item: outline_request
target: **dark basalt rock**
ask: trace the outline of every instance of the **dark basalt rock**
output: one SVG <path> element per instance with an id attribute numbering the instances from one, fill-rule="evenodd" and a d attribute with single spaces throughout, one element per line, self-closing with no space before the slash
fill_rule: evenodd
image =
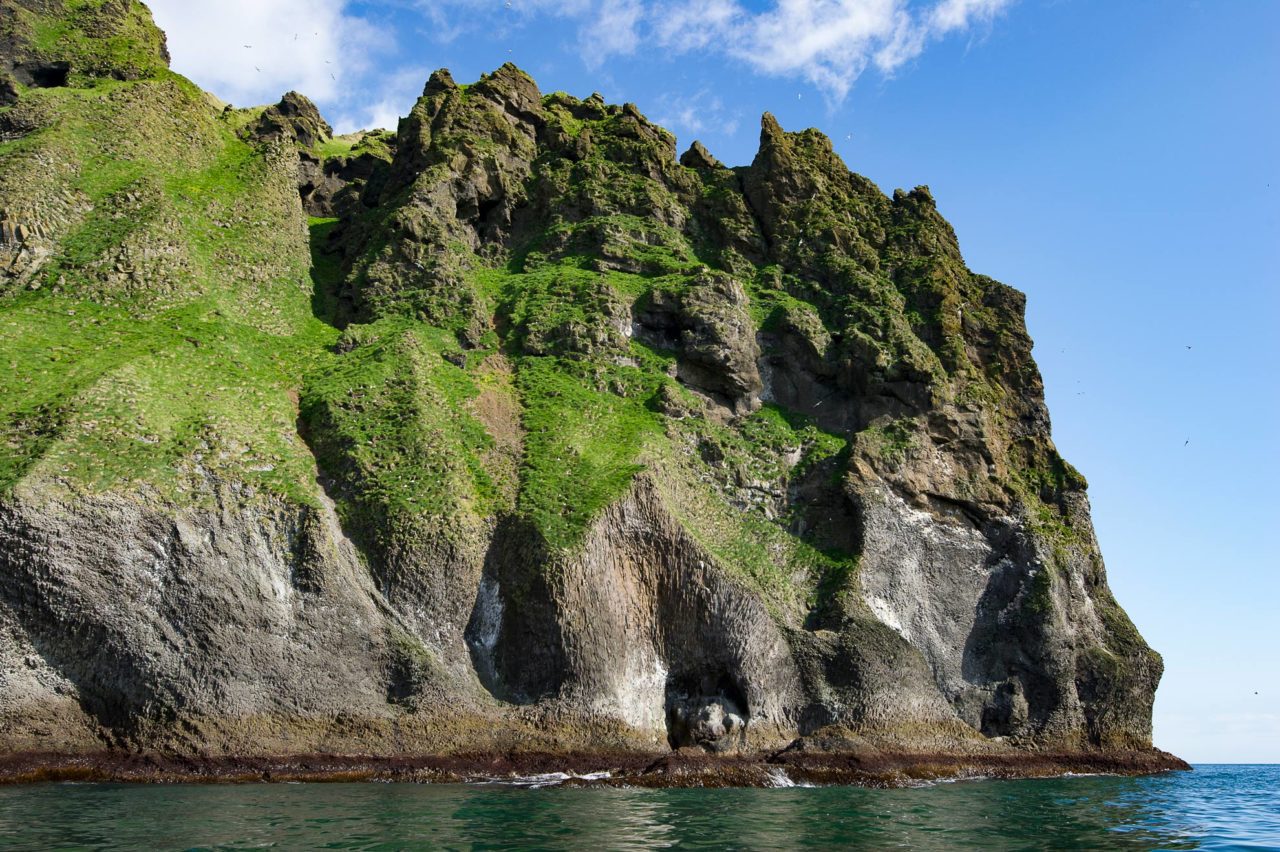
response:
<path id="1" fill-rule="evenodd" d="M 708 170 L 724 168 L 723 164 L 710 153 L 701 142 L 695 140 L 690 148 L 680 158 L 680 164 L 690 168 Z"/>
<path id="2" fill-rule="evenodd" d="M 690 279 L 686 287 L 678 292 L 654 291 L 635 314 L 635 330 L 638 338 L 661 348 L 677 351 L 679 355 L 677 376 L 686 386 L 704 393 L 737 415 L 747 414 L 759 407 L 759 395 L 763 387 L 757 366 L 759 355 L 754 326 L 746 310 L 748 300 L 741 284 L 723 273 L 705 272 Z"/>
<path id="3" fill-rule="evenodd" d="M 364 135 L 348 155 L 329 156 L 322 161 L 307 152 L 300 152 L 300 194 L 308 214 L 317 217 L 355 217 L 362 209 L 375 207 L 389 173 L 389 165 L 395 150 L 395 136 L 387 133 L 375 131 Z"/>
<path id="4" fill-rule="evenodd" d="M 292 142 L 309 149 L 332 138 L 332 128 L 324 120 L 313 102 L 296 92 L 289 92 L 284 95 L 280 102 L 265 109 L 257 120 L 246 129 L 246 136 L 256 142 Z"/>

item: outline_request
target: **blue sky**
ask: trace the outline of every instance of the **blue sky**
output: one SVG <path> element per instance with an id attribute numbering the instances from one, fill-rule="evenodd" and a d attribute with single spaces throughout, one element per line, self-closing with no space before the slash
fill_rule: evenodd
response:
<path id="1" fill-rule="evenodd" d="M 682 148 L 697 137 L 728 164 L 746 164 L 755 153 L 760 113 L 771 110 L 787 129 L 821 128 L 850 166 L 887 190 L 927 183 L 956 229 L 969 266 L 1024 290 L 1059 449 L 1089 478 L 1095 522 L 1115 593 L 1167 664 L 1156 706 L 1156 744 L 1195 762 L 1278 762 L 1280 756 L 1280 284 L 1280 3 L 1273 0 L 785 0 L 642 3 L 637 0 L 466 0 L 366 2 L 335 0 L 230 0 L 217 4 L 151 0 L 158 19 L 169 32 L 175 68 L 238 106 L 273 101 L 291 87 L 312 95 L 339 130 L 389 124 L 410 107 L 432 68 L 448 67 L 460 82 L 512 60 L 532 74 L 542 88 L 631 102 L 678 134 Z"/>

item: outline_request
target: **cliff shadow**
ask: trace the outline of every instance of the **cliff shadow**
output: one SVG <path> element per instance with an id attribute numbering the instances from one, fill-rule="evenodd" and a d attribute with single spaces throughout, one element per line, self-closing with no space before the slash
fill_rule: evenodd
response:
<path id="1" fill-rule="evenodd" d="M 338 328 L 344 327 L 354 311 L 352 299 L 343 289 L 345 279 L 342 253 L 334 243 L 341 221 L 335 218 L 310 218 L 308 226 L 308 237 L 311 263 L 309 271 L 313 287 L 311 299 L 311 307 L 313 315 L 328 325 Z"/>
<path id="2" fill-rule="evenodd" d="M 509 515 L 501 518 L 494 529 L 464 636 L 477 678 L 494 699 L 526 705 L 558 694 L 568 671 L 559 617 L 544 570 L 550 557 L 540 534 L 528 521 Z"/>
<path id="3" fill-rule="evenodd" d="M 1042 621 L 1052 603 L 1036 596 L 1036 574 L 1028 570 L 1035 560 L 1034 550 L 1022 532 L 1002 527 L 987 530 L 993 549 L 986 564 L 989 579 L 976 607 L 974 622 L 963 647 L 962 676 L 976 688 L 956 701 L 961 717 L 987 737 L 1004 737 L 1026 732 L 1027 726 L 1038 727 L 1046 721 L 1061 701 L 1058 688 L 1044 670 Z"/>

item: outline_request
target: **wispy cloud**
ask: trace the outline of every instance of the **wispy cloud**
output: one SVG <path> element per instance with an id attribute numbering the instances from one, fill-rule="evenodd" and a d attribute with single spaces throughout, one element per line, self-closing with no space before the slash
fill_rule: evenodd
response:
<path id="1" fill-rule="evenodd" d="M 689 95 L 678 95 L 668 94 L 659 98 L 652 116 L 655 122 L 682 135 L 697 136 L 704 134 L 719 136 L 734 136 L 741 123 L 741 115 L 728 111 L 721 98 L 706 88 Z"/>
<path id="2" fill-rule="evenodd" d="M 634 53 L 640 45 L 641 39 L 639 28 L 646 14 L 643 4 L 637 0 L 601 0 L 591 12 L 588 22 L 583 26 L 581 42 L 584 60 L 591 67 L 597 67 L 610 55 L 629 55 Z"/>
<path id="3" fill-rule="evenodd" d="M 175 69 L 226 100 L 242 105 L 272 102 L 284 92 L 293 88 L 319 100 L 339 100 L 351 82 L 369 67 L 371 53 L 379 40 L 376 29 L 360 17 L 347 13 L 345 0 L 222 0 L 216 4 L 186 0 L 148 0 L 158 24 L 167 32 Z"/>
<path id="4" fill-rule="evenodd" d="M 945 0 L 931 5 L 912 4 L 904 0 L 780 0 L 762 11 L 752 11 L 735 0 L 699 0 L 659 7 L 653 17 L 653 31 L 659 45 L 679 51 L 708 50 L 721 52 L 767 75 L 804 78 L 834 101 L 843 100 L 859 76 L 871 65 L 887 75 L 919 55 L 931 41 L 991 20 L 1013 0 Z"/>
<path id="5" fill-rule="evenodd" d="M 651 52 L 721 56 L 761 75 L 806 80 L 834 105 L 844 100 L 859 76 L 872 67 L 887 76 L 922 53 L 931 42 L 988 24 L 1015 0 L 768 0 L 764 3 L 737 0 L 397 0 L 398 8 L 415 10 L 423 27 L 416 35 L 442 44 L 473 33 L 501 33 L 550 16 L 577 32 L 577 54 L 587 66 L 608 79 L 608 59 Z M 349 0 L 225 0 L 216 4 L 176 0 L 148 0 L 159 24 L 168 33 L 175 69 L 226 100 L 241 105 L 272 102 L 289 89 L 301 91 L 324 105 L 339 130 L 393 124 L 419 94 L 427 68 L 405 67 L 386 77 L 387 53 L 396 51 L 397 33 L 381 31 L 365 17 L 369 7 Z M 668 104 L 661 109 L 672 125 L 696 134 L 717 126 L 731 136 L 737 118 L 707 113 L 706 98 L 701 106 Z"/>
<path id="6" fill-rule="evenodd" d="M 955 30 L 967 28 L 976 21 L 988 22 L 1008 4 L 997 0 L 945 0 L 931 10 L 929 17 L 929 27 L 935 34 L 945 34 Z"/>
<path id="7" fill-rule="evenodd" d="M 738 0 L 661 0 L 649 4 L 638 0 L 505 0 L 502 4 L 472 0 L 434 0 L 423 8 L 435 27 L 454 33 L 461 14 L 473 28 L 487 25 L 516 26 L 544 15 L 578 22 L 579 53 L 588 67 L 596 68 L 613 56 L 630 56 L 650 47 L 674 54 L 697 52 L 723 55 L 765 75 L 804 79 L 816 87 L 832 102 L 843 101 L 855 82 L 870 66 L 887 75 L 919 56 L 931 42 L 987 24 L 1015 0 L 773 0 L 763 7 Z"/>
<path id="8" fill-rule="evenodd" d="M 336 133 L 341 134 L 352 132 L 356 130 L 381 128 L 395 130 L 400 117 L 406 114 L 421 94 L 425 83 L 433 69 L 423 66 L 402 67 L 388 77 L 378 79 L 377 90 L 371 103 L 362 102 L 349 104 L 339 108 L 332 121 Z"/>

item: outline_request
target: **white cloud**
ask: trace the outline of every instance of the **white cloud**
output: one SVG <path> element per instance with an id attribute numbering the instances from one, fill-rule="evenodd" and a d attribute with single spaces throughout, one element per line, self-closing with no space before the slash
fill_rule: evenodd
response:
<path id="1" fill-rule="evenodd" d="M 506 0 L 501 4 L 487 0 L 418 0 L 435 27 L 459 26 L 457 16 L 448 12 L 463 10 L 469 27 L 517 25 L 541 15 L 579 21 L 579 54 L 588 67 L 597 68 L 610 56 L 629 56 L 649 47 L 676 53 L 719 53 L 769 76 L 804 78 L 834 103 L 844 99 L 859 76 L 870 66 L 887 75 L 921 54 L 930 42 L 990 22 L 1015 0 L 772 0 L 763 6 L 743 0 L 663 0 L 647 3 L 636 0 Z"/>
<path id="2" fill-rule="evenodd" d="M 629 55 L 635 52 L 640 42 L 638 27 L 645 14 L 644 6 L 637 0 L 602 0 L 592 12 L 589 21 L 581 28 L 580 37 L 584 60 L 589 67 L 596 68 L 611 55 Z"/>
<path id="3" fill-rule="evenodd" d="M 167 33 L 174 69 L 223 99 L 241 106 L 273 102 L 291 88 L 318 100 L 341 100 L 351 84 L 367 67 L 377 33 L 365 20 L 344 13 L 345 0 L 221 0 L 217 4 L 186 0 L 148 0 L 156 21 Z"/>
<path id="4" fill-rule="evenodd" d="M 907 22 L 896 0 L 783 0 L 776 9 L 746 18 L 738 28 L 725 34 L 729 52 L 768 74 L 786 76 L 798 74 L 837 99 L 843 98 L 855 79 L 860 75 L 879 44 L 892 40 L 900 29 L 906 28 Z"/>
<path id="5" fill-rule="evenodd" d="M 729 113 L 721 98 L 705 88 L 690 95 L 665 95 L 659 98 L 652 119 L 656 123 L 673 131 L 681 136 L 696 137 L 703 134 L 725 137 L 734 136 L 741 123 L 741 115 Z"/>
<path id="6" fill-rule="evenodd" d="M 431 70 L 423 66 L 402 67 L 388 78 L 379 78 L 379 90 L 374 101 L 340 109 L 331 121 L 337 134 L 344 134 L 363 129 L 397 129 L 399 118 L 408 113 L 422 92 Z"/>
<path id="7" fill-rule="evenodd" d="M 771 8 L 753 12 L 734 0 L 698 0 L 694 2 L 663 6 L 656 14 L 653 29 L 661 45 L 680 51 L 716 49 L 770 76 L 802 77 L 823 91 L 833 102 L 842 100 L 860 75 L 873 63 L 882 73 L 890 73 L 920 54 L 930 41 L 967 28 L 977 21 L 988 22 L 1013 0 L 943 0 L 933 5 L 913 5 L 904 0 L 778 0 Z"/>
<path id="8" fill-rule="evenodd" d="M 929 25 L 935 34 L 940 35 L 967 28 L 975 21 L 988 22 L 1008 4 L 1010 0 L 945 0 L 933 8 L 929 16 Z"/>
<path id="9" fill-rule="evenodd" d="M 661 6 L 652 17 L 654 30 L 659 42 L 681 51 L 699 50 L 708 47 L 719 33 L 731 31 L 739 26 L 744 15 L 743 9 L 733 0 L 695 0 L 697 1 Z"/>

